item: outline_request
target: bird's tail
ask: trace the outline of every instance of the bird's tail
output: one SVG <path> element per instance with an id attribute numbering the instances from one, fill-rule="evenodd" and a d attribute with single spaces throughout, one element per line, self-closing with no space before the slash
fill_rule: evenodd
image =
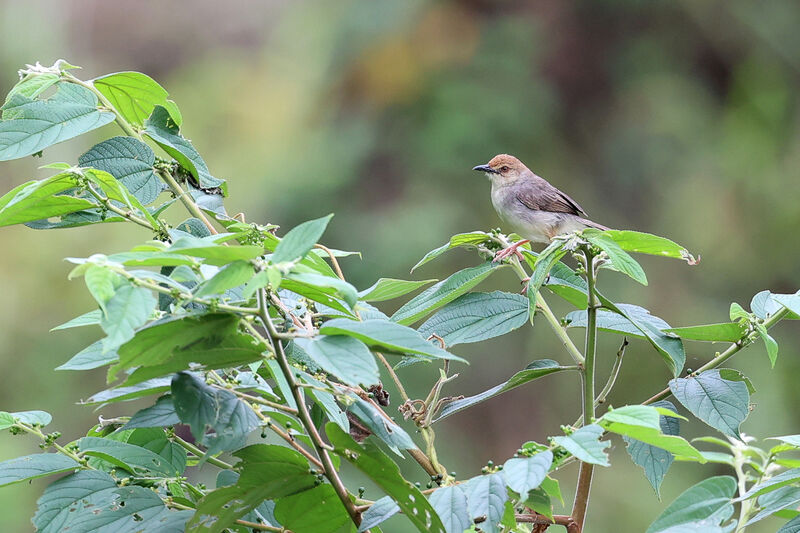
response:
<path id="1" fill-rule="evenodd" d="M 605 230 L 609 230 L 610 228 L 600 224 L 584 218 L 581 218 L 580 221 L 587 227 L 593 228 L 605 231 Z"/>

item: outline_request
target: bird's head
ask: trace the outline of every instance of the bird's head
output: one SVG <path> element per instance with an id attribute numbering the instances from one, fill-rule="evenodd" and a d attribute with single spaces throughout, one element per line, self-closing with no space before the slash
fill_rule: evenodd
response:
<path id="1" fill-rule="evenodd" d="M 499 154 L 492 158 L 487 164 L 475 166 L 472 170 L 484 172 L 491 181 L 512 182 L 522 177 L 524 173 L 528 171 L 527 167 L 516 157 L 506 154 Z"/>

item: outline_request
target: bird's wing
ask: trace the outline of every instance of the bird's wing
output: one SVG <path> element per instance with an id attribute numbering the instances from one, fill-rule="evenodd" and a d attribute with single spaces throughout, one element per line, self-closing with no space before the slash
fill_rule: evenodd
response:
<path id="1" fill-rule="evenodd" d="M 581 206 L 566 194 L 551 185 L 543 179 L 540 178 L 528 187 L 521 189 L 517 194 L 517 199 L 529 209 L 552 212 L 560 212 L 578 215 L 587 215 Z"/>

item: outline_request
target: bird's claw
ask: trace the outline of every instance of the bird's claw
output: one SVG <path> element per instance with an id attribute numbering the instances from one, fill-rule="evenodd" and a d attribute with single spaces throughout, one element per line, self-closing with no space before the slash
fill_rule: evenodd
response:
<path id="1" fill-rule="evenodd" d="M 514 254 L 517 256 L 520 261 L 524 261 L 524 257 L 521 252 L 517 249 L 524 244 L 525 244 L 531 241 L 527 240 L 522 240 L 498 251 L 495 255 L 492 262 L 495 263 L 499 262 Z"/>

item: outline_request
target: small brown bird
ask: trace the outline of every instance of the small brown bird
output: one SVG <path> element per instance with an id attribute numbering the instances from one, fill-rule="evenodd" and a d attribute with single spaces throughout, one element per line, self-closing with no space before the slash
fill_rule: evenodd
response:
<path id="1" fill-rule="evenodd" d="M 515 157 L 507 154 L 500 154 L 491 159 L 488 164 L 476 166 L 472 170 L 484 172 L 491 181 L 491 195 L 492 203 L 500 218 L 524 239 L 499 252 L 495 257 L 496 261 L 515 253 L 519 255 L 517 248 L 528 242 L 549 243 L 555 236 L 581 230 L 588 227 L 604 230 L 610 229 L 583 217 L 587 214 L 580 205 L 571 198 L 534 173 Z"/>

